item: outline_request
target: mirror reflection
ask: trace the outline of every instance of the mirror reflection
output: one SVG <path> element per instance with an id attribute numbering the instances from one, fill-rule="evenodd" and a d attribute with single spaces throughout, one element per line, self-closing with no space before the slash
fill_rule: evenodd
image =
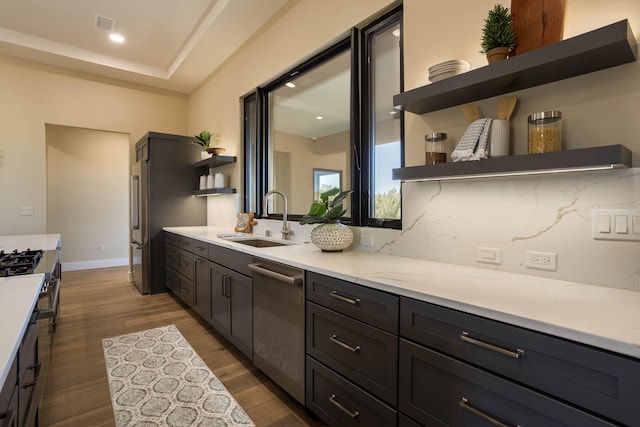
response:
<path id="1" fill-rule="evenodd" d="M 350 54 L 348 50 L 329 59 L 308 71 L 295 76 L 284 84 L 269 92 L 269 113 L 268 190 L 274 189 L 286 193 L 289 204 L 289 213 L 295 215 L 305 215 L 317 194 L 314 187 L 314 170 L 325 170 L 342 177 L 344 189 L 350 189 Z M 282 201 L 272 198 L 268 213 L 283 213 Z"/>

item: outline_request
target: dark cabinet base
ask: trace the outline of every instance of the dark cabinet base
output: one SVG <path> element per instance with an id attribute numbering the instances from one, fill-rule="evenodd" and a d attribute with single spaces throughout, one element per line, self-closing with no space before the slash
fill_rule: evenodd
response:
<path id="1" fill-rule="evenodd" d="M 401 339 L 400 343 L 399 372 L 399 410 L 426 426 L 458 426 L 511 425 L 556 427 L 565 426 L 598 427 L 614 425 L 570 406 L 442 354 Z"/>

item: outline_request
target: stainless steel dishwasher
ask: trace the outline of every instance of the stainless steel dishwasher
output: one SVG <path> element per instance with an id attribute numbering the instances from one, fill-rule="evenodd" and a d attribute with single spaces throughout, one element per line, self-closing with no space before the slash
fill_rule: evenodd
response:
<path id="1" fill-rule="evenodd" d="M 304 271 L 269 261 L 255 259 L 248 267 L 252 270 L 253 284 L 253 361 L 256 366 L 297 400 L 304 405 Z"/>

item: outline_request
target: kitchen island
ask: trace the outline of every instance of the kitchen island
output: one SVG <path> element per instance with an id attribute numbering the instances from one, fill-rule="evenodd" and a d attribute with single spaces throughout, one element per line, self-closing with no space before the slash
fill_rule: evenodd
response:
<path id="1" fill-rule="evenodd" d="M 218 237 L 229 230 L 212 227 L 165 227 L 166 231 L 235 250 L 269 260 L 381 290 L 555 336 L 634 358 L 640 360 L 640 292 L 629 291 L 573 282 L 403 257 L 351 250 L 335 253 L 324 253 L 312 244 L 301 242 L 292 245 L 262 248 L 256 248 Z"/>
<path id="2" fill-rule="evenodd" d="M 22 276 L 0 277 L 0 389 L 4 384 L 9 370 L 17 352 L 33 311 L 36 305 L 45 276 L 44 274 L 31 274 Z M 54 250 L 60 247 L 61 236 L 57 234 L 30 235 L 0 236 L 0 249 L 6 252 L 31 249 Z"/>

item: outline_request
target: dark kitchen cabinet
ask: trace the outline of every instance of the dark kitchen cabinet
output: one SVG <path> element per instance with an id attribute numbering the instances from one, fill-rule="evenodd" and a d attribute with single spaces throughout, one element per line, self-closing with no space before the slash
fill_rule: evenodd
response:
<path id="1" fill-rule="evenodd" d="M 191 308 L 223 335 L 250 359 L 253 359 L 252 284 L 251 273 L 247 265 L 252 261 L 251 256 L 194 239 L 188 238 L 165 231 L 165 257 L 166 279 L 165 285 Z"/>
<path id="2" fill-rule="evenodd" d="M 614 424 L 596 417 L 553 398 L 469 364 L 465 363 L 433 350 L 401 339 L 399 372 L 400 378 L 400 411 L 426 426 L 463 426 L 498 425 L 559 427 L 564 426 L 596 427 L 613 426 Z"/>
<path id="3" fill-rule="evenodd" d="M 427 420 L 438 419 L 446 425 L 466 425 L 461 420 L 471 419 L 469 408 L 483 407 L 481 412 L 495 415 L 513 425 L 558 425 L 563 419 L 566 425 L 609 425 L 605 419 L 632 426 L 640 417 L 637 398 L 640 394 L 640 361 L 530 330 L 424 302 L 402 297 L 400 303 L 399 410 L 422 423 L 433 422 Z M 462 418 L 448 418 L 443 414 L 451 412 Z M 586 412 L 597 414 L 603 418 L 587 416 Z M 462 404 L 462 398 L 467 399 L 469 404 Z M 520 413 L 523 418 L 513 417 Z"/>
<path id="4" fill-rule="evenodd" d="M 222 334 L 251 360 L 253 358 L 252 291 L 252 279 L 231 269 L 211 261 L 209 265 L 211 285 L 211 311 L 210 324 Z M 237 256 L 242 257 L 242 253 Z"/>
<path id="5" fill-rule="evenodd" d="M 307 272 L 306 285 L 306 331 L 305 335 L 307 363 L 306 372 L 306 405 L 329 425 L 366 425 L 395 426 L 397 422 L 397 405 L 398 309 L 399 300 L 397 296 L 312 272 Z"/>
<path id="6" fill-rule="evenodd" d="M 18 375 L 17 368 L 18 357 L 15 357 L 8 372 L 3 388 L 0 391 L 0 427 L 17 427 L 18 407 Z"/>
<path id="7" fill-rule="evenodd" d="M 191 308 L 194 306 L 194 291 L 195 261 L 194 254 L 189 250 L 193 250 L 193 239 L 187 238 L 170 233 L 165 233 L 165 286 L 169 289 Z"/>
<path id="8" fill-rule="evenodd" d="M 194 258 L 195 277 L 194 282 L 193 308 L 200 316 L 209 321 L 211 318 L 211 295 L 212 291 L 210 262 L 205 258 L 195 255 Z"/>

